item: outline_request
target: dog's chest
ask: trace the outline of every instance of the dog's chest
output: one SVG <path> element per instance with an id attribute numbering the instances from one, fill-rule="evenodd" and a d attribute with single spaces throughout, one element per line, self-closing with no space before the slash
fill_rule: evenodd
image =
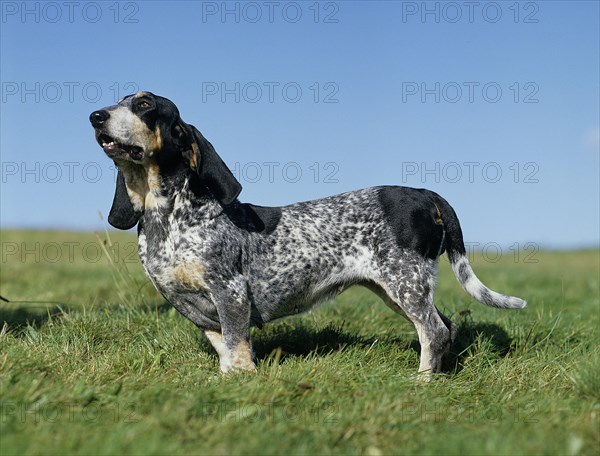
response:
<path id="1" fill-rule="evenodd" d="M 183 228 L 177 224 L 169 224 L 168 229 L 158 231 L 154 226 L 141 228 L 138 237 L 138 250 L 141 262 L 147 275 L 161 294 L 171 301 L 175 299 L 179 293 L 188 292 L 196 293 L 204 291 L 207 287 L 205 277 L 206 270 L 205 253 L 206 247 L 202 241 L 202 237 L 195 232 L 198 228 Z"/>

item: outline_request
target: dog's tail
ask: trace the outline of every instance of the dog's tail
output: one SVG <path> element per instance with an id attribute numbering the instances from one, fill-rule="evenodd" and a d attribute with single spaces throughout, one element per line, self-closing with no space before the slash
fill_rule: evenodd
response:
<path id="1" fill-rule="evenodd" d="M 457 216 L 455 212 L 448 202 L 438 195 L 436 195 L 436 204 L 438 211 L 438 215 L 441 220 L 445 230 L 445 238 L 444 245 L 450 262 L 455 275 L 464 290 L 471 296 L 478 301 L 491 307 L 516 309 L 526 307 L 527 302 L 519 298 L 498 293 L 485 286 L 477 277 L 472 269 L 467 256 L 464 244 L 462 232 Z"/>

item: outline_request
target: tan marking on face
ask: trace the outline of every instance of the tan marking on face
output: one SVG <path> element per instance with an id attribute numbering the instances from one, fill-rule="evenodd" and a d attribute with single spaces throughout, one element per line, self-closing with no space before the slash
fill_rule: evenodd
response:
<path id="1" fill-rule="evenodd" d="M 145 207 L 149 209 L 158 209 L 165 205 L 167 201 L 165 197 L 161 195 L 161 182 L 159 166 L 155 162 L 151 162 L 146 165 L 147 179 L 147 192 L 145 195 Z"/>
<path id="2" fill-rule="evenodd" d="M 143 162 L 139 164 L 124 158 L 116 160 L 125 177 L 126 186 L 129 197 L 135 209 L 141 211 L 147 208 L 159 208 L 164 205 L 166 200 L 161 194 L 161 187 L 160 170 L 155 160 L 151 159 L 153 155 L 161 150 L 163 146 L 162 132 L 158 125 L 152 132 L 139 117 L 135 115 L 127 108 L 120 107 L 112 112 L 111 123 L 108 127 L 108 133 L 118 141 L 128 145 L 135 145 L 143 148 L 146 157 Z M 134 97 L 144 96 L 147 92 L 138 92 Z"/>
<path id="3" fill-rule="evenodd" d="M 436 205 L 435 204 L 436 212 L 436 216 L 435 223 L 439 225 L 443 225 L 443 221 L 441 216 L 441 212 L 438 206 Z"/>
<path id="4" fill-rule="evenodd" d="M 136 192 L 131 190 L 130 188 L 126 186 L 128 195 L 131 202 L 135 210 L 139 211 L 143 211 L 145 206 L 145 200 L 140 194 Z"/>
<path id="5" fill-rule="evenodd" d="M 160 129 L 160 126 L 157 125 L 155 129 L 155 149 L 153 149 L 157 152 L 159 152 L 162 150 L 163 146 L 162 133 Z"/>
<path id="6" fill-rule="evenodd" d="M 111 111 L 110 117 L 106 124 L 106 133 L 123 145 L 141 147 L 144 151 L 147 157 L 158 150 L 157 145 L 157 141 L 155 132 L 149 129 L 145 123 L 127 107 L 121 106 Z"/>
<path id="7" fill-rule="evenodd" d="M 147 167 L 147 175 L 148 187 L 149 191 L 154 193 L 159 192 L 161 188 L 160 171 L 159 166 L 155 163 L 150 163 Z"/>
<path id="8" fill-rule="evenodd" d="M 148 144 L 146 149 L 147 157 L 151 158 L 157 154 L 162 150 L 163 144 L 161 131 L 159 126 L 157 125 L 154 131 L 148 137 Z"/>
<path id="9" fill-rule="evenodd" d="M 149 129 L 147 125 L 140 119 L 139 124 L 138 134 L 137 136 L 141 142 L 141 146 L 144 150 L 147 157 L 150 158 L 157 153 L 160 149 L 158 140 L 155 132 Z"/>
<path id="10" fill-rule="evenodd" d="M 200 155 L 199 149 L 196 143 L 195 142 L 191 145 L 192 149 L 192 153 L 190 158 L 189 163 L 190 168 L 194 171 L 197 171 L 198 161 L 199 153 Z"/>
<path id="11" fill-rule="evenodd" d="M 199 263 L 183 262 L 174 267 L 172 274 L 174 281 L 183 286 L 190 289 L 197 290 L 206 289 L 206 284 L 204 278 L 204 266 Z"/>
<path id="12" fill-rule="evenodd" d="M 126 189 L 132 204 L 137 211 L 144 211 L 146 196 L 149 193 L 147 171 L 143 166 L 127 161 L 119 162 L 119 167 L 123 173 L 125 180 Z"/>
<path id="13" fill-rule="evenodd" d="M 118 164 L 125 177 L 125 182 L 128 195 L 135 209 L 141 211 L 145 209 L 156 209 L 162 207 L 166 200 L 161 194 L 161 182 L 159 166 L 155 163 L 151 162 L 145 166 L 133 163 L 128 161 L 120 160 Z"/>

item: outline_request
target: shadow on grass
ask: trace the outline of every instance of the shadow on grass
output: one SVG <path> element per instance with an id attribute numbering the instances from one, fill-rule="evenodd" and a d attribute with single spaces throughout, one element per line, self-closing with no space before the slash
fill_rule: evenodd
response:
<path id="1" fill-rule="evenodd" d="M 378 339 L 374 337 L 364 337 L 344 330 L 343 326 L 337 327 L 331 325 L 318 330 L 303 326 L 292 328 L 287 328 L 277 333 L 255 334 L 253 338 L 253 346 L 258 360 L 263 360 L 267 358 L 277 349 L 282 349 L 281 359 L 290 356 L 298 356 L 305 357 L 311 354 L 323 356 L 340 351 L 349 346 L 369 347 Z M 479 338 L 489 341 L 492 351 L 500 357 L 507 356 L 510 352 L 512 341 L 504 329 L 494 323 L 475 323 L 469 320 L 463 319 L 457 326 L 457 335 L 448 353 L 444 358 L 443 365 L 443 372 L 450 374 L 456 374 L 462 370 L 466 359 L 471 356 Z M 411 341 L 398 338 L 392 338 L 386 337 L 383 343 L 404 345 L 420 354 L 420 346 L 416 338 Z"/>
<path id="2" fill-rule="evenodd" d="M 159 301 L 154 301 L 147 304 L 142 304 L 138 306 L 141 311 L 153 312 L 157 312 L 159 314 L 163 314 L 174 308 L 168 301 L 164 300 L 157 300 Z"/>
<path id="3" fill-rule="evenodd" d="M 275 349 L 282 349 L 281 359 L 290 356 L 300 356 L 304 357 L 315 353 L 320 356 L 343 350 L 348 346 L 370 347 L 377 338 L 367 338 L 344 331 L 343 326 L 337 327 L 331 325 L 318 330 L 302 326 L 288 329 L 272 334 L 262 334 L 253 336 L 253 347 L 258 361 L 268 358 Z"/>
<path id="4" fill-rule="evenodd" d="M 469 320 L 464 320 L 459 323 L 456 337 L 449 351 L 444 358 L 442 370 L 447 373 L 454 374 L 458 373 L 464 368 L 465 360 L 472 355 L 478 339 L 483 339 L 489 341 L 492 352 L 501 357 L 508 356 L 511 350 L 512 340 L 503 328 L 493 323 L 476 323 Z"/>
<path id="5" fill-rule="evenodd" d="M 20 331 L 29 325 L 39 328 L 51 318 L 60 317 L 68 310 L 64 306 L 54 305 L 39 305 L 23 307 L 24 306 L 16 307 L 9 305 L 11 304 L 0 303 L 0 327 L 6 324 L 9 330 L 21 332 Z"/>

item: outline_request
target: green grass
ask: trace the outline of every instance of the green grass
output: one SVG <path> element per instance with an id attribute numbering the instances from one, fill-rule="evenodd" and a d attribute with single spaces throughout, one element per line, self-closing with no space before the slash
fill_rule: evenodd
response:
<path id="1" fill-rule="evenodd" d="M 133 251 L 136 238 L 127 234 L 111 234 L 113 244 L 101 249 L 97 235 L 85 233 L 2 231 L 2 261 L 0 294 L 12 302 L 0 302 L 0 322 L 8 323 L 0 334 L 0 454 L 359 454 L 598 454 L 600 446 L 599 315 L 599 251 L 538 252 L 530 263 L 507 254 L 493 264 L 475 255 L 474 270 L 492 289 L 526 298 L 530 306 L 522 311 L 497 311 L 474 302 L 460 289 L 444 258 L 441 265 L 436 304 L 461 327 L 447 360 L 445 372 L 426 385 L 413 378 L 418 366 L 418 345 L 414 328 L 364 289 L 354 288 L 308 315 L 286 319 L 252 332 L 259 363 L 257 375 L 241 374 L 225 377 L 219 373 L 217 356 L 197 329 L 162 300 L 145 277 Z M 119 262 L 112 264 L 106 252 L 119 253 Z"/>

